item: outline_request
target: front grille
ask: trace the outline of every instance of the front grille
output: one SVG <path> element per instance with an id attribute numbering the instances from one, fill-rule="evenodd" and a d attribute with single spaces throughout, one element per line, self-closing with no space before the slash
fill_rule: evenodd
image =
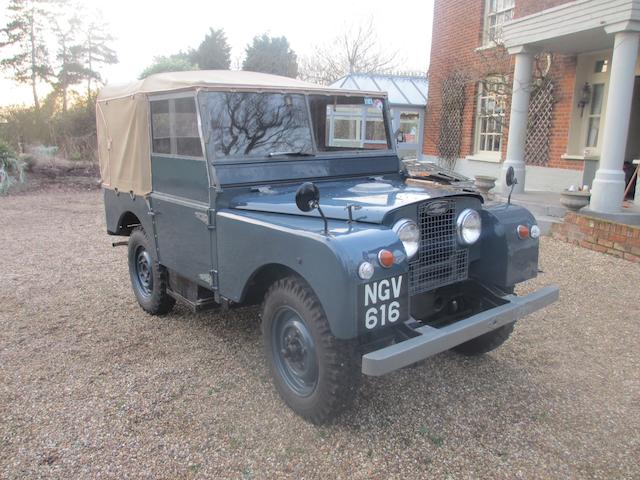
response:
<path id="1" fill-rule="evenodd" d="M 439 209 L 430 208 L 431 203 L 427 202 L 418 206 L 418 223 L 421 233 L 420 249 L 416 257 L 410 265 L 409 273 L 410 277 L 409 286 L 410 295 L 426 292 L 442 286 L 468 279 L 468 248 L 458 249 L 456 229 L 457 208 L 455 200 L 437 200 Z"/>

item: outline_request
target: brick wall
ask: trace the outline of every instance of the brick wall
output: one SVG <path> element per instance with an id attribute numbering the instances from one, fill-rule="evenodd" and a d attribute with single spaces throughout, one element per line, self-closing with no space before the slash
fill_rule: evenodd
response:
<path id="1" fill-rule="evenodd" d="M 428 155 L 437 155 L 440 118 L 442 111 L 441 93 L 443 80 L 454 71 L 462 71 L 469 79 L 465 91 L 465 103 L 460 157 L 464 157 L 473 154 L 477 87 L 479 80 L 491 74 L 502 74 L 511 83 L 514 63 L 513 58 L 499 53 L 494 49 L 480 49 L 483 37 L 485 0 L 435 0 L 433 34 L 429 75 L 429 95 L 425 120 L 423 152 Z M 564 160 L 560 157 L 566 153 L 574 91 L 576 58 L 554 55 L 550 75 L 554 82 L 556 102 L 552 118 L 552 135 L 549 154 L 549 166 L 557 168 L 583 169 L 583 162 L 572 160 Z M 515 0 L 516 5 L 514 14 L 516 18 L 565 3 L 571 0 Z M 505 157 L 508 138 L 508 120 L 509 104 L 506 115 L 501 157 Z"/>
<path id="2" fill-rule="evenodd" d="M 640 263 L 640 227 L 621 224 L 580 214 L 569 212 L 565 217 L 564 223 L 552 225 L 552 237 L 595 251 L 608 254 L 631 261 Z"/>

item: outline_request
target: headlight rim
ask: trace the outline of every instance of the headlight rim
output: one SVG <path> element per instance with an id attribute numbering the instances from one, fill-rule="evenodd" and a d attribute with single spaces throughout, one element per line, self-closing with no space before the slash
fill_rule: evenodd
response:
<path id="1" fill-rule="evenodd" d="M 420 230 L 417 222 L 409 218 L 401 218 L 394 223 L 392 229 L 396 234 L 402 243 L 404 248 L 407 259 L 409 260 L 413 259 L 417 255 L 420 248 Z M 403 241 L 400 237 L 400 233 L 402 229 L 408 226 L 414 226 L 417 233 L 417 237 L 415 241 L 415 252 L 411 248 L 411 252 L 407 247 L 407 242 Z"/>
<path id="2" fill-rule="evenodd" d="M 456 227 L 458 240 L 461 244 L 469 246 L 475 244 L 479 239 L 481 235 L 482 231 L 482 225 L 481 216 L 479 212 L 471 208 L 466 208 L 459 214 L 456 220 Z M 467 240 L 462 232 L 465 228 L 465 221 L 471 216 L 477 217 L 479 227 L 477 235 L 473 240 Z"/>

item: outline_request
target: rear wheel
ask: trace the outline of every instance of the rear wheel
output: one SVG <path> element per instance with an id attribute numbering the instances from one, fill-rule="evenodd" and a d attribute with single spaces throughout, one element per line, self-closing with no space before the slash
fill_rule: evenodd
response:
<path id="1" fill-rule="evenodd" d="M 278 281 L 268 290 L 263 307 L 262 324 L 265 353 L 276 388 L 283 399 L 297 414 L 316 424 L 331 422 L 339 413 L 348 408 L 356 393 L 360 375 L 357 366 L 355 351 L 351 343 L 338 340 L 331 333 L 326 317 L 319 301 L 307 283 L 301 277 L 291 276 Z"/>
<path id="2" fill-rule="evenodd" d="M 455 352 L 468 356 L 478 356 L 489 352 L 501 346 L 510 336 L 514 329 L 514 322 L 499 328 L 468 341 L 453 348 Z"/>
<path id="3" fill-rule="evenodd" d="M 167 271 L 154 258 L 150 247 L 151 243 L 143 229 L 139 227 L 132 231 L 128 243 L 128 260 L 130 277 L 134 293 L 141 307 L 150 314 L 159 315 L 168 313 L 174 306 L 175 300 L 167 294 Z"/>

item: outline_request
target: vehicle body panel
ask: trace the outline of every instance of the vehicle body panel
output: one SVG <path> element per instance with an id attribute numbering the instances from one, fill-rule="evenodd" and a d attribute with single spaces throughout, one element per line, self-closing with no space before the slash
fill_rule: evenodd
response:
<path id="1" fill-rule="evenodd" d="M 402 251 L 402 244 L 391 230 L 383 227 L 356 223 L 349 225 L 341 221 L 329 221 L 329 236 L 324 235 L 323 222 L 318 218 L 292 216 L 279 214 L 223 210 L 216 215 L 216 229 L 218 233 L 219 289 L 221 295 L 235 302 L 242 302 L 246 293 L 246 287 L 252 278 L 264 265 L 282 265 L 297 273 L 308 282 L 318 297 L 325 311 L 333 333 L 339 338 L 354 338 L 358 332 L 356 321 L 358 315 L 356 301 L 358 285 L 364 283 L 357 275 L 358 265 L 365 259 L 375 260 L 378 250 L 382 247 L 397 251 Z M 388 269 L 377 268 L 373 280 L 381 279 L 407 272 L 408 265 L 405 261 Z"/>
<path id="2" fill-rule="evenodd" d="M 324 213 L 328 218 L 345 220 L 349 218 L 347 206 L 354 205 L 358 208 L 353 210 L 353 219 L 362 222 L 380 224 L 389 212 L 410 205 L 436 198 L 466 195 L 473 198 L 481 198 L 475 193 L 466 193 L 454 188 L 433 184 L 429 186 L 415 186 L 407 185 L 399 174 L 376 177 L 368 177 L 346 178 L 340 180 L 320 181 L 316 183 L 321 192 L 321 206 Z M 299 183 L 281 185 L 275 185 L 261 191 L 255 191 L 233 196 L 230 202 L 230 207 L 243 210 L 281 213 L 300 216 L 319 216 L 318 211 L 302 212 L 297 208 L 295 201 L 295 193 Z"/>

